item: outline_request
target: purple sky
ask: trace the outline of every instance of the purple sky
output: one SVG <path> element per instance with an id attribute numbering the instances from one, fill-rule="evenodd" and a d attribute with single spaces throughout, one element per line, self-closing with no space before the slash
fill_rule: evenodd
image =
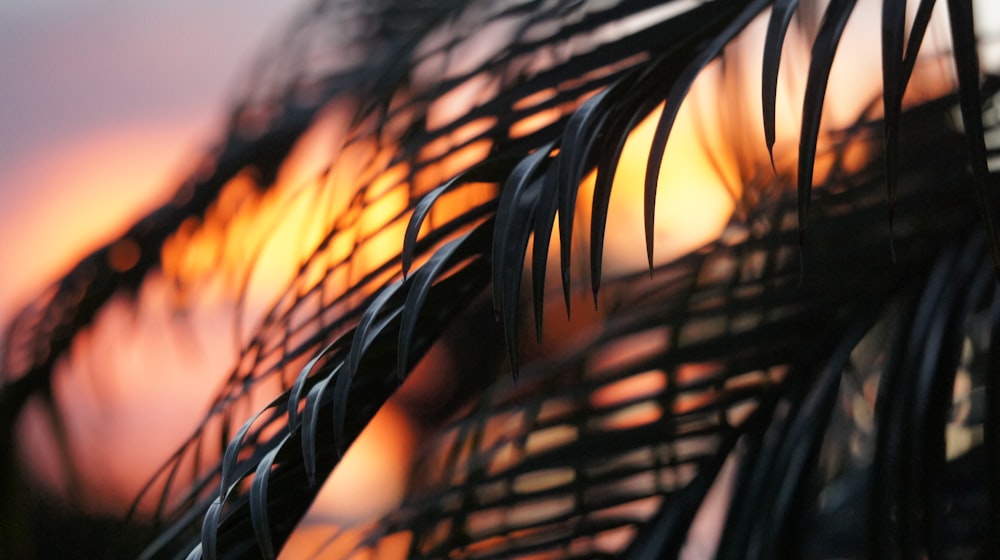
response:
<path id="1" fill-rule="evenodd" d="M 135 2 L 48 0 L 37 2 L 0 1 L 0 96 L 5 101 L 0 106 L 0 161 L 5 167 L 18 156 L 42 148 L 52 141 L 110 127 L 117 123 L 159 115 L 190 120 L 192 113 L 202 118 L 221 107 L 236 73 L 264 43 L 265 39 L 282 30 L 294 3 L 184 0 Z"/>

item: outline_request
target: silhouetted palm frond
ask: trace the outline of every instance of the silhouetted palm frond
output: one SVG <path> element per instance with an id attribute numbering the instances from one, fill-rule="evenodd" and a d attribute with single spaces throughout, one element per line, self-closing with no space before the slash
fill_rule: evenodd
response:
<path id="1" fill-rule="evenodd" d="M 409 534 L 411 557 L 507 558 L 539 553 L 544 557 L 674 557 L 689 538 L 689 528 L 728 457 L 737 466 L 732 495 L 720 557 L 743 558 L 877 556 L 934 547 L 942 552 L 964 550 L 986 539 L 986 501 L 965 496 L 968 510 L 942 517 L 942 504 L 955 502 L 959 486 L 945 474 L 957 466 L 944 462 L 943 431 L 961 347 L 973 319 L 995 324 L 994 285 L 982 233 L 968 222 L 975 203 L 956 200 L 949 190 L 969 180 L 961 170 L 962 151 L 943 154 L 937 137 L 921 147 L 905 142 L 907 150 L 956 173 L 928 180 L 902 169 L 896 264 L 890 262 L 883 239 L 856 235 L 884 224 L 882 177 L 877 165 L 838 180 L 815 199 L 814 230 L 807 242 L 809 275 L 799 278 L 794 199 L 785 197 L 756 209 L 747 221 L 733 223 L 719 242 L 657 270 L 654 277 L 627 277 L 604 285 L 612 311 L 597 331 L 583 334 L 562 357 L 530 365 L 519 384 L 503 381 L 433 443 L 408 504 L 377 526 L 365 546 L 386 535 Z M 850 433 L 830 425 L 843 388 L 873 377 L 881 380 L 880 407 L 907 407 L 905 412 L 881 411 L 875 463 L 829 469 L 819 459 L 821 449 L 849 439 Z M 823 517 L 834 509 L 817 496 L 849 477 L 862 477 L 842 500 L 863 525 L 851 534 L 823 538 Z M 875 506 L 866 510 L 865 486 L 875 489 Z M 914 424 L 939 427 L 913 433 Z M 929 320 L 932 307 L 947 317 Z M 706 515 L 725 516 L 724 505 Z M 925 523 L 930 532 L 907 532 Z"/>
<path id="2" fill-rule="evenodd" d="M 162 531 L 142 557 L 274 557 L 348 447 L 417 363 L 451 328 L 477 328 L 476 305 L 491 298 L 503 336 L 480 326 L 486 356 L 508 352 L 487 369 L 500 377 L 430 443 L 406 504 L 371 529 L 363 546 L 400 532 L 409 534 L 411 556 L 669 557 L 679 553 L 711 488 L 728 480 L 720 558 L 954 555 L 983 551 L 1000 509 L 995 417 L 986 414 L 986 444 L 947 462 L 944 442 L 957 370 L 965 366 L 996 411 L 989 338 L 996 336 L 995 283 L 987 252 L 998 254 L 986 130 L 995 132 L 992 80 L 981 82 L 970 2 L 948 2 L 958 81 L 957 96 L 903 111 L 902 102 L 934 2 L 922 0 L 906 44 L 905 1 L 884 0 L 882 120 L 864 116 L 834 147 L 832 170 L 813 194 L 814 169 L 828 76 L 854 1 L 830 1 L 813 40 L 798 146 L 797 195 L 786 194 L 791 181 L 755 170 L 741 174 L 741 210 L 719 240 L 670 264 L 654 264 L 654 206 L 668 135 L 696 77 L 755 19 L 771 9 L 763 60 L 763 129 L 774 166 L 776 84 L 784 36 L 799 2 L 760 0 L 633 2 L 408 2 L 321 1 L 298 21 L 285 43 L 255 66 L 248 92 L 235 109 L 224 142 L 170 204 L 140 221 L 118 240 L 84 260 L 15 321 L 9 330 L 0 405 L 11 425 L 30 395 L 51 393 L 51 372 L 115 295 L 132 296 L 155 273 L 172 274 L 162 255 L 194 225 L 221 215 L 225 236 L 240 232 L 221 210 L 235 179 L 249 176 L 255 201 L 272 190 L 298 142 L 334 111 L 350 115 L 326 167 L 289 198 L 313 207 L 321 233 L 305 242 L 305 259 L 244 336 L 245 296 L 263 248 L 231 271 L 172 277 L 179 295 L 206 278 L 224 276 L 235 285 L 239 357 L 202 424 L 146 489 Z M 662 105 L 644 165 L 645 252 L 652 275 L 610 277 L 602 269 L 613 179 L 631 132 Z M 557 228 L 563 300 L 567 310 L 583 289 L 571 263 L 575 241 L 589 249 L 589 288 L 602 313 L 593 325 L 577 324 L 571 340 L 527 353 L 521 350 L 524 264 L 529 252 L 536 330 L 559 296 L 546 285 L 549 245 Z M 875 430 L 866 433 L 836 411 L 857 381 L 878 380 Z M 595 173 L 589 235 L 574 234 L 579 188 Z M 250 393 L 275 380 L 282 386 L 272 403 L 245 419 Z M 861 169 L 842 164 L 843 150 L 860 145 L 882 147 Z M 125 270 L 110 265 L 109 256 L 123 242 L 139 247 L 140 259 Z M 838 442 L 865 437 L 874 458 L 844 459 Z M 438 210 L 456 193 L 476 202 L 452 216 Z M 361 257 L 384 242 L 389 231 L 394 250 L 366 265 Z M 649 389 L 622 401 L 612 395 L 625 382 Z M 836 531 L 859 518 L 862 528 L 845 536 Z M 969 462 L 977 475 L 961 478 L 955 471 Z M 959 482 L 989 489 L 988 500 Z M 963 133 L 949 120 L 956 105 Z"/>

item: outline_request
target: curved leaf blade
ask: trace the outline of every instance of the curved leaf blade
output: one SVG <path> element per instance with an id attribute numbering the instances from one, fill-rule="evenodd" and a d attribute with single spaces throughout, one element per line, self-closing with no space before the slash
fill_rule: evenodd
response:
<path id="1" fill-rule="evenodd" d="M 769 155 L 772 168 L 776 173 L 773 149 L 776 138 L 776 98 L 781 56 L 788 28 L 793 14 L 799 5 L 799 0 L 776 0 L 773 5 L 766 33 L 762 67 L 762 112 L 765 140 Z"/>
<path id="2" fill-rule="evenodd" d="M 886 192 L 888 207 L 890 246 L 895 247 L 892 243 L 898 174 L 898 138 L 903 95 L 906 81 L 904 59 L 904 39 L 906 19 L 906 0 L 884 0 L 882 12 L 882 71 L 884 120 L 883 133 L 886 185 Z"/>
<path id="3" fill-rule="evenodd" d="M 646 253 L 650 275 L 653 269 L 655 208 L 658 180 L 671 130 L 682 105 L 686 98 L 694 81 L 705 67 L 720 54 L 727 44 L 749 24 L 773 0 L 755 0 L 747 5 L 718 33 L 697 51 L 675 80 L 667 96 L 664 108 L 658 120 L 649 152 L 647 157 L 643 200 Z"/>
<path id="4" fill-rule="evenodd" d="M 847 22 L 856 4 L 856 0 L 832 0 L 824 14 L 823 20 L 811 53 L 811 58 L 803 104 L 802 121 L 800 136 L 798 171 L 798 218 L 800 235 L 804 237 L 808 228 L 808 219 L 816 151 L 821 119 L 829 76 L 835 54 Z"/>
<path id="5" fill-rule="evenodd" d="M 284 443 L 289 440 L 286 435 L 273 450 L 268 452 L 261 461 L 255 472 L 254 478 L 251 484 L 249 498 L 251 522 L 260 552 L 266 560 L 276 558 L 268 520 L 267 488 L 273 464 Z"/>

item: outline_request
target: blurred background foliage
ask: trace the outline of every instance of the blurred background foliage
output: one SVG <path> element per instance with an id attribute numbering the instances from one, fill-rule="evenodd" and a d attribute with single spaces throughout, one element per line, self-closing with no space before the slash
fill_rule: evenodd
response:
<path id="1" fill-rule="evenodd" d="M 14 314 L 3 344 L 0 395 L 4 540 L 12 557 L 108 556 L 173 557 L 339 557 L 586 558 L 600 557 L 771 558 L 988 558 L 1000 551 L 1000 449 L 996 439 L 996 228 L 997 94 L 994 8 L 977 2 L 724 0 L 643 2 L 330 0 L 307 6 L 244 73 L 215 145 L 196 158 L 163 201 L 79 260 Z M 45 247 L 84 235 L 68 220 Z M 96 221 L 104 209 L 80 206 L 70 213 L 83 223 Z M 182 61 L 186 42 L 172 39 L 163 62 Z"/>

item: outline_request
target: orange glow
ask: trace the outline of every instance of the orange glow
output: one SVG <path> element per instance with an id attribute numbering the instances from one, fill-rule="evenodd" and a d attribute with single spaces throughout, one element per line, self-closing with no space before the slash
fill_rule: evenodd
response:
<path id="1" fill-rule="evenodd" d="M 716 238 L 725 226 L 735 207 L 734 199 L 741 194 L 739 183 L 733 180 L 736 176 L 735 164 L 728 164 L 711 151 L 712 147 L 701 140 L 704 129 L 719 130 L 699 116 L 695 95 L 683 103 L 668 142 L 659 176 L 659 186 L 656 197 L 654 262 L 663 264 Z M 663 106 L 662 104 L 635 128 L 628 138 L 614 176 L 604 251 L 604 276 L 613 276 L 646 269 L 647 264 L 643 241 L 644 237 L 643 194 L 647 155 Z M 592 206 L 595 175 L 591 174 L 580 189 L 581 230 L 589 232 L 589 210 Z"/>
<path id="2" fill-rule="evenodd" d="M 146 279 L 134 305 L 120 298 L 110 302 L 57 368 L 54 391 L 63 419 L 85 506 L 96 512 L 121 512 L 171 451 L 194 430 L 266 310 L 321 285 L 327 302 L 336 299 L 398 254 L 413 200 L 489 155 L 493 142 L 475 137 L 497 124 L 495 118 L 480 118 L 423 147 L 412 163 L 393 163 L 393 149 L 370 141 L 345 142 L 352 104 L 333 105 L 298 143 L 269 190 L 260 190 L 254 170 L 245 170 L 229 181 L 203 219 L 189 218 L 161 247 L 162 272 Z M 42 193 L 0 229 L 0 267 L 5 273 L 7 300 L 0 301 L 0 321 L 27 291 L 121 231 L 120 225 L 152 206 L 171 177 L 171 147 L 180 133 L 171 122 L 151 122 L 138 129 L 121 129 L 68 146 L 55 146 L 14 173 L 18 185 L 46 184 L 73 185 L 73 190 Z M 732 145 L 749 146 L 755 177 L 771 174 L 758 123 L 759 100 L 747 104 L 746 123 L 717 111 L 724 69 L 714 63 L 696 82 L 675 123 L 659 175 L 654 228 L 656 264 L 662 264 L 716 239 L 731 218 L 743 193 L 747 163 Z M 397 403 L 389 402 L 354 445 L 283 552 L 289 559 L 322 549 L 321 558 L 341 558 L 356 547 L 364 524 L 397 505 L 405 492 L 410 463 L 422 437 Z M 611 277 L 646 269 L 642 199 L 647 155 L 662 104 L 631 132 L 615 172 L 605 245 L 604 275 Z M 832 129 L 848 125 L 878 92 L 839 63 L 831 80 L 830 105 L 819 140 L 815 182 L 822 182 L 834 163 Z M 804 51 L 787 48 L 778 103 L 777 180 L 789 188 L 795 168 L 801 85 L 786 77 L 804 69 Z M 69 474 L 57 470 L 56 438 L 37 406 L 29 407 L 19 427 L 29 467 L 54 492 L 70 493 Z M 499 91 L 501 80 L 483 73 L 457 86 L 430 104 L 426 121 L 431 132 L 449 126 Z M 720 399 L 716 390 L 681 394 L 670 412 L 647 400 L 597 419 L 601 427 L 617 430 L 653 422 L 665 414 L 682 414 Z M 588 361 L 590 370 L 604 371 L 666 350 L 670 333 L 656 329 L 608 345 Z M 594 408 L 610 408 L 664 390 L 668 374 L 651 370 L 605 387 L 590 396 Z M 496 185 L 474 184 L 440 198 L 422 232 L 496 196 Z M 547 302 L 545 343 L 555 343 L 602 318 L 587 305 L 578 305 L 570 322 Z M 938 67 L 918 65 L 906 105 L 934 96 L 951 87 Z M 576 441 L 577 428 L 564 423 L 529 435 L 523 453 L 536 454 Z M 503 431 L 520 420 L 512 417 L 489 427 L 485 440 L 499 446 L 490 463 L 491 473 L 524 458 L 517 446 L 503 442 Z M 570 105 L 537 111 L 512 125 L 509 135 L 517 139 L 542 128 L 570 110 Z M 108 266 L 121 272 L 133 268 L 143 255 L 137 243 L 126 238 L 110 248 Z M 576 248 L 588 234 L 595 178 L 592 172 L 580 187 Z M 413 535 L 399 533 L 358 557 L 393 558 L 402 556 Z M 529 492 L 564 482 L 573 471 L 558 471 L 516 481 L 518 491 Z M 247 415 L 282 389 L 278 380 L 259 386 L 233 416 Z M 682 365 L 672 378 L 685 385 L 712 376 L 717 364 Z M 443 372 L 402 390 L 413 398 L 433 399 Z M 843 164 L 848 171 L 858 168 L 870 157 L 867 146 L 848 145 Z M 736 77 L 745 91 L 759 93 L 759 65 L 746 64 L 754 73 Z M 555 515 L 566 504 L 553 500 L 542 504 L 551 510 L 517 509 L 515 516 Z M 556 94 L 546 89 L 518 102 L 515 109 L 534 108 Z M 629 534 L 615 531 L 596 538 L 602 545 L 617 551 Z M 770 373 L 729 380 L 727 391 L 759 383 Z M 240 332 L 232 332 L 240 289 L 247 316 Z M 400 275 L 399 267 L 388 267 L 371 282 L 373 287 Z M 729 410 L 732 422 L 744 418 L 755 405 L 748 402 Z M 332 527 L 345 527 L 344 535 L 325 548 Z M 38 223 L 32 209 L 44 205 L 50 218 Z M 344 302 L 352 306 L 371 293 L 367 288 Z M 459 60 L 451 72 L 467 71 L 470 60 Z M 212 426 L 206 439 L 220 436 L 219 426 Z M 442 355 L 440 368 L 453 367 Z M 747 37 L 762 30 L 758 21 Z"/>
<path id="3" fill-rule="evenodd" d="M 381 538 L 373 547 L 363 546 L 364 531 L 360 529 L 346 529 L 339 533 L 332 532 L 329 526 L 298 526 L 292 538 L 279 555 L 279 559 L 293 559 L 307 558 L 317 560 L 400 560 L 406 558 L 413 535 L 408 532 L 400 532 Z"/>
<path id="4" fill-rule="evenodd" d="M 528 494 L 535 493 L 571 483 L 575 479 L 576 475 L 575 470 L 569 466 L 564 468 L 560 468 L 529 472 L 521 475 L 516 478 L 513 483 L 513 488 L 514 492 L 522 494 Z"/>
<path id="5" fill-rule="evenodd" d="M 555 97 L 558 92 L 555 88 L 547 88 L 522 98 L 513 104 L 512 109 L 517 110 L 526 109 L 535 106 Z"/>
<path id="6" fill-rule="evenodd" d="M 192 432 L 209 405 L 212 390 L 237 356 L 231 338 L 226 336 L 231 320 L 222 308 L 204 306 L 190 312 L 185 318 L 177 318 L 169 303 L 170 285 L 157 275 L 145 283 L 139 296 L 143 317 L 134 316 L 132 306 L 122 298 L 112 300 L 98 317 L 95 327 L 81 334 L 70 355 L 58 365 L 54 378 L 54 395 L 63 420 L 82 491 L 80 498 L 89 510 L 116 514 L 128 506 L 148 479 L 182 440 Z M 259 393 L 248 399 L 247 406 L 260 407 L 267 403 Z M 31 458 L 44 440 L 33 439 L 25 449 Z M 206 437 L 220 437 L 216 425 Z"/>
<path id="7" fill-rule="evenodd" d="M 236 340 L 244 340 L 255 326 L 254 313 L 261 314 L 285 289 L 306 261 L 295 288 L 301 293 L 321 283 L 332 299 L 397 254 L 409 214 L 410 200 L 485 157 L 492 145 L 484 139 L 463 145 L 495 121 L 474 121 L 427 148 L 420 156 L 429 162 L 409 184 L 410 168 L 400 163 L 388 168 L 390 153 L 369 142 L 354 142 L 342 148 L 347 106 L 330 109 L 296 146 L 271 189 L 260 191 L 250 170 L 232 178 L 203 219 L 189 219 L 162 247 L 163 277 L 145 282 L 139 301 L 140 321 L 132 325 L 127 304 L 108 306 L 90 333 L 80 338 L 60 378 L 63 405 L 78 426 L 90 426 L 92 432 L 119 430 L 130 415 L 144 416 L 134 407 L 147 408 L 146 418 L 173 416 L 177 400 L 186 402 L 185 418 L 197 419 L 208 404 L 206 389 L 216 387 L 237 354 Z M 693 141 L 701 124 L 686 104 L 668 147 L 661 183 L 656 223 L 658 263 L 674 257 L 716 236 L 732 210 L 731 177 L 722 177 L 702 142 Z M 645 266 L 644 259 L 633 248 L 642 235 L 640 198 L 643 159 L 657 114 L 646 119 L 630 137 L 616 175 L 606 251 L 609 275 Z M 101 509 L 119 509 L 195 423 L 173 425 L 161 438 L 163 447 L 140 445 L 147 457 L 108 465 L 102 457 L 120 457 L 128 452 L 81 443 L 73 445 L 87 487 L 99 489 Z M 495 195 L 495 186 L 473 185 L 443 197 L 427 221 L 438 224 Z M 528 454 L 562 444 L 577 437 L 572 427 L 564 426 L 531 435 L 527 443 Z M 244 285 L 246 305 L 251 314 L 244 331 L 233 337 L 225 325 L 232 321 L 235 290 Z M 85 407 L 67 395 L 78 391 L 83 371 L 93 371 L 101 387 Z M 626 410 L 607 420 L 614 426 L 649 422 L 660 416 L 659 409 Z M 620 402 L 629 391 L 654 390 L 666 381 L 655 373 L 649 387 L 630 384 L 594 397 L 602 403 Z M 112 265 L 125 270 L 139 257 L 126 240 L 112 251 Z M 181 336 L 170 334 L 177 326 L 172 317 L 179 298 L 194 329 Z M 157 421 L 150 420 L 128 436 L 105 437 L 106 442 L 126 442 L 148 436 Z M 630 346 L 632 354 L 662 349 L 666 333 L 654 332 L 646 345 Z M 454 118 L 453 108 L 439 103 L 431 126 L 442 126 Z M 246 412 L 279 390 L 277 383 L 259 388 Z M 588 221 L 590 201 L 586 184 L 581 195 L 581 221 Z M 166 401 L 157 416 L 148 414 L 149 400 Z M 386 489 L 406 477 L 404 472 L 385 476 Z M 86 430 L 69 434 L 73 442 L 88 442 Z M 383 441 L 376 445 L 399 449 L 404 443 Z M 399 273 L 390 267 L 375 284 Z M 103 485 L 91 482 L 103 474 Z M 386 490 L 388 496 L 396 496 L 400 490 Z M 143 376 L 124 375 L 139 370 Z"/>
<path id="8" fill-rule="evenodd" d="M 101 512 L 122 512 L 152 474 L 196 427 L 220 382 L 229 374 L 242 344 L 257 327 L 258 319 L 282 294 L 308 258 L 316 253 L 297 281 L 300 293 L 322 283 L 329 298 L 337 297 L 399 252 L 411 199 L 437 186 L 436 177 L 451 176 L 485 156 L 490 142 L 476 142 L 423 169 L 412 186 L 407 181 L 408 167 L 400 165 L 385 169 L 391 152 L 377 150 L 373 143 L 356 142 L 341 150 L 335 168 L 323 169 L 342 133 L 343 111 L 332 110 L 297 144 L 271 190 L 259 191 L 252 172 L 244 171 L 228 182 L 203 219 L 189 218 L 164 245 L 161 254 L 164 271 L 145 280 L 134 306 L 123 299 L 112 301 L 74 344 L 70 356 L 60 364 L 55 377 L 56 398 L 68 427 L 68 439 L 86 507 Z M 435 225 L 492 196 L 496 188 L 481 184 L 449 194 L 431 214 L 427 223 Z M 111 248 L 108 265 L 120 271 L 133 267 L 141 255 L 135 242 L 123 240 Z M 281 391 L 280 378 L 254 387 L 253 395 L 239 406 L 236 415 L 248 415 Z M 30 464 L 52 458 L 51 434 L 44 438 L 30 438 L 25 453 Z M 243 332 L 233 333 L 237 289 L 245 289 Z M 53 488 L 66 487 L 66 473 L 49 472 L 43 482 Z M 45 429 L 44 422 L 23 422 L 22 434 Z M 372 285 L 377 285 L 400 272 L 389 267 Z M 206 446 L 201 459 L 211 461 L 217 452 Z M 211 424 L 206 439 L 217 437 L 218 426 Z M 460 130 L 454 143 L 468 138 L 469 130 Z M 387 496 L 399 494 L 390 484 L 383 484 Z M 402 441 L 376 444 L 389 449 L 397 448 Z M 406 477 L 399 472 L 390 479 L 400 483 Z M 100 213 L 97 209 L 80 215 L 89 218 Z M 404 460 L 391 461 L 402 469 Z M 296 371 L 292 363 L 284 371 Z"/>
<path id="9" fill-rule="evenodd" d="M 524 445 L 525 454 L 531 455 L 540 453 L 567 445 L 577 439 L 578 435 L 577 427 L 565 424 L 547 428 L 533 432 L 529 435 Z"/>
<path id="10" fill-rule="evenodd" d="M 666 377 L 661 371 L 650 371 L 630 376 L 605 386 L 592 394 L 590 399 L 593 406 L 601 409 L 642 397 L 652 395 L 663 390 L 667 383 Z"/>
<path id="11" fill-rule="evenodd" d="M 135 241 L 126 238 L 119 241 L 112 245 L 108 253 L 108 263 L 111 268 L 119 272 L 127 271 L 136 265 L 141 257 L 141 250 L 139 246 Z"/>
<path id="12" fill-rule="evenodd" d="M 663 414 L 661 407 L 656 401 L 650 400 L 628 406 L 605 416 L 593 419 L 592 424 L 598 429 L 609 431 L 625 430 L 655 422 L 661 418 Z"/>
<path id="13" fill-rule="evenodd" d="M 365 430 L 365 436 L 349 449 L 341 463 L 324 486 L 317 499 L 318 503 L 314 512 L 342 525 L 351 525 L 386 513 L 396 506 L 402 498 L 415 442 L 412 428 L 401 410 L 390 402 L 382 408 Z"/>
<path id="14" fill-rule="evenodd" d="M 723 370 L 723 365 L 716 363 L 709 362 L 705 363 L 691 363 L 680 365 L 675 372 L 675 376 L 680 384 L 687 385 L 693 384 L 710 378 Z"/>
<path id="15" fill-rule="evenodd" d="M 163 247 L 162 257 L 165 274 L 189 286 L 210 281 L 224 284 L 211 288 L 224 298 L 232 298 L 241 281 L 246 283 L 246 300 L 263 306 L 279 297 L 297 274 L 301 292 L 322 283 L 330 299 L 343 293 L 398 254 L 409 215 L 410 201 L 483 158 L 490 150 L 491 142 L 480 140 L 453 150 L 492 123 L 476 121 L 439 140 L 443 144 L 426 157 L 447 156 L 420 169 L 412 186 L 408 181 L 410 166 L 399 163 L 387 168 L 393 152 L 377 148 L 373 140 L 355 141 L 338 150 L 333 139 L 343 137 L 344 112 L 331 109 L 299 142 L 279 172 L 276 184 L 266 191 L 259 190 L 250 171 L 244 171 L 225 185 L 219 198 L 208 211 L 203 221 L 189 220 Z M 472 201 L 485 201 L 493 190 L 479 186 L 458 191 L 466 194 L 465 202 L 443 202 L 432 211 L 428 223 L 440 222 L 443 217 L 456 215 Z M 375 286 L 391 278 L 396 272 L 388 270 L 372 281 Z M 331 159 L 336 162 L 334 168 L 323 168 Z M 364 290 L 353 297 L 366 297 Z"/>
<path id="16" fill-rule="evenodd" d="M 447 156 L 456 147 L 468 142 L 492 128 L 496 123 L 496 118 L 490 117 L 484 117 L 473 121 L 458 128 L 451 134 L 437 139 L 423 147 L 418 158 L 421 161 L 427 161 Z"/>
<path id="17" fill-rule="evenodd" d="M 519 138 L 527 136 L 557 121 L 564 113 L 559 107 L 541 110 L 513 124 L 510 129 L 510 136 L 513 138 Z"/>
<path id="18" fill-rule="evenodd" d="M 379 411 L 353 446 L 348 450 L 340 464 L 321 489 L 312 508 L 290 539 L 280 557 L 290 559 L 312 557 L 318 551 L 323 550 L 318 558 L 342 558 L 356 546 L 358 538 L 349 536 L 351 527 L 365 528 L 361 524 L 369 522 L 393 509 L 402 499 L 415 443 L 410 421 L 391 401 Z M 381 558 L 403 557 L 404 548 L 397 544 L 391 550 L 383 549 L 374 557 Z M 324 547 L 339 526 L 346 534 Z"/>
<path id="19" fill-rule="evenodd" d="M 118 126 L 50 145 L 44 152 L 27 158 L 3 173 L 9 189 L 4 194 L 4 204 L 0 209 L 0 268 L 3 272 L 3 288 L 0 292 L 0 324 L 5 323 L 39 286 L 43 286 L 89 252 L 114 238 L 138 215 L 162 203 L 190 146 L 192 122 L 148 120 L 142 122 Z"/>
<path id="20" fill-rule="evenodd" d="M 707 390 L 696 393 L 681 393 L 674 402 L 672 411 L 674 415 L 683 415 L 708 405 L 719 400 L 719 396 L 717 392 L 713 390 Z"/>

